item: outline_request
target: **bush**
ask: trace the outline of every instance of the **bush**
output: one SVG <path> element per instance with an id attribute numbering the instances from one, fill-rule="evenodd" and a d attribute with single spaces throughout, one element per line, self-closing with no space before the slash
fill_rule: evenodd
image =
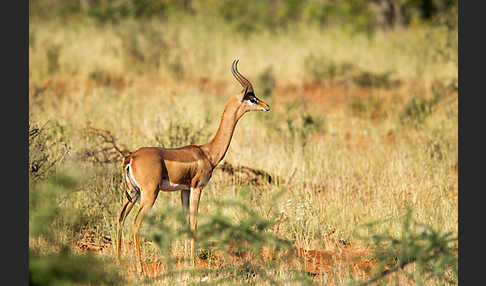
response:
<path id="1" fill-rule="evenodd" d="M 372 241 L 370 247 L 375 250 L 373 255 L 378 263 L 377 269 L 373 277 L 358 285 L 368 285 L 377 281 L 390 274 L 404 269 L 407 265 L 416 264 L 419 276 L 409 277 L 415 282 L 422 285 L 431 279 L 435 279 L 442 283 L 457 284 L 458 272 L 457 237 L 450 232 L 444 233 L 429 226 L 415 221 L 412 216 L 412 211 L 409 207 L 403 221 L 401 232 L 397 237 L 386 231 L 382 233 L 376 233 L 373 228 L 379 223 L 371 223 L 364 226 L 373 235 L 360 238 L 366 241 Z"/>
<path id="2" fill-rule="evenodd" d="M 69 150 L 64 137 L 64 127 L 56 122 L 52 122 L 48 121 L 43 125 L 39 127 L 39 123 L 33 123 L 29 122 L 29 177 L 34 181 L 36 181 L 44 178 L 53 172 L 59 164 L 63 161 Z"/>
<path id="3" fill-rule="evenodd" d="M 349 107 L 353 115 L 364 118 L 377 119 L 382 119 L 387 118 L 389 111 L 383 103 L 383 99 L 377 96 L 371 95 L 364 98 L 355 97 L 349 105 Z"/>
<path id="4" fill-rule="evenodd" d="M 374 72 L 362 69 L 349 62 L 343 62 L 339 63 L 324 55 L 316 55 L 312 53 L 304 59 L 304 69 L 309 75 L 313 82 L 321 84 L 336 84 L 347 85 L 351 83 L 360 87 L 371 88 L 393 88 L 397 87 L 402 83 L 398 80 L 392 80 L 391 76 L 393 72 L 389 71 L 383 72 Z"/>
<path id="5" fill-rule="evenodd" d="M 258 80 L 261 92 L 261 97 L 264 98 L 269 98 L 271 97 L 273 93 L 273 89 L 275 88 L 276 82 L 274 74 L 272 69 L 270 65 L 262 72 L 258 78 Z"/>
<path id="6" fill-rule="evenodd" d="M 314 116 L 307 112 L 303 111 L 298 112 L 296 109 L 300 104 L 297 102 L 287 106 L 285 113 L 281 114 L 276 113 L 272 116 L 278 116 L 285 119 L 286 124 L 284 128 L 278 127 L 277 125 L 275 129 L 288 139 L 299 142 L 303 148 L 307 145 L 309 136 L 313 134 L 319 133 L 324 134 L 326 133 L 325 122 L 325 118 L 322 116 Z"/>
<path id="7" fill-rule="evenodd" d="M 70 251 L 70 246 L 61 239 L 62 235 L 74 228 L 82 219 L 76 209 L 62 203 L 64 197 L 75 191 L 78 185 L 77 174 L 68 175 L 62 172 L 54 176 L 50 176 L 47 180 L 37 183 L 31 182 L 29 186 L 29 237 L 41 239 L 46 241 L 46 246 L 42 249 L 38 246 L 34 248 L 29 247 L 29 285 L 84 285 L 88 284 L 105 285 L 119 285 L 123 279 L 112 268 L 110 263 L 89 255 L 76 255 Z"/>
<path id="8" fill-rule="evenodd" d="M 59 63 L 59 59 L 61 48 L 61 46 L 57 44 L 52 44 L 50 43 L 48 47 L 46 52 L 47 62 L 47 71 L 49 75 L 55 74 L 55 73 L 59 71 L 60 66 Z"/>
<path id="9" fill-rule="evenodd" d="M 401 123 L 405 125 L 410 125 L 415 128 L 419 128 L 425 121 L 434 111 L 435 106 L 437 105 L 444 99 L 448 92 L 448 88 L 449 88 L 438 82 L 435 82 L 432 87 L 432 96 L 429 100 L 423 97 L 412 97 L 408 103 L 407 103 L 402 111 L 399 116 Z"/>
<path id="10" fill-rule="evenodd" d="M 346 76 L 357 68 L 352 64 L 347 62 L 339 63 L 334 62 L 334 60 L 322 55 L 315 55 L 311 53 L 304 61 L 304 68 L 310 76 L 314 82 L 319 83 L 332 83 Z"/>
<path id="11" fill-rule="evenodd" d="M 59 254 L 47 255 L 40 255 L 33 252 L 29 252 L 29 285 L 115 285 L 119 285 L 122 281 L 121 277 L 114 270 L 106 266 L 107 262 L 96 258 L 90 255 L 83 256 L 79 255 L 75 255 L 70 252 L 68 248 L 64 248 Z"/>
<path id="12" fill-rule="evenodd" d="M 271 273 L 275 271 L 282 271 L 281 266 L 288 262 L 293 254 L 291 250 L 291 242 L 277 237 L 270 230 L 274 223 L 269 219 L 261 217 L 244 204 L 236 201 L 216 201 L 216 208 L 204 218 L 200 217 L 197 230 L 198 252 L 198 257 L 202 259 L 210 259 L 217 260 L 215 256 L 229 256 L 224 259 L 231 260 L 230 256 L 236 256 L 240 258 L 239 262 L 234 262 L 229 265 L 220 265 L 214 269 L 193 268 L 184 270 L 192 275 L 211 275 L 213 284 L 219 281 L 250 281 L 258 277 L 259 281 L 264 281 L 276 284 L 277 282 Z M 171 276 L 182 270 L 171 270 L 175 262 L 173 257 L 167 255 L 174 240 L 187 239 L 194 235 L 187 225 L 183 211 L 178 207 L 166 209 L 161 217 L 149 216 L 146 221 L 149 230 L 147 234 L 160 248 L 166 258 L 167 272 L 162 276 Z M 223 209 L 235 208 L 239 215 L 239 221 L 223 214 Z M 296 274 L 293 279 L 309 282 L 308 278 Z M 266 253 L 262 252 L 264 247 L 270 250 Z M 180 227 L 173 227 L 175 221 Z M 294 270 L 288 270 L 292 277 Z"/>

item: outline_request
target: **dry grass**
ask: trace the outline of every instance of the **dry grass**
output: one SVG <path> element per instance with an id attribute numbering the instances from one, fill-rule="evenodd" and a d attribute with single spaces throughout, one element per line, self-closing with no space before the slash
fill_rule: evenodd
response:
<path id="1" fill-rule="evenodd" d="M 216 130 L 226 99 L 240 89 L 228 70 L 233 58 L 240 58 L 240 71 L 254 82 L 257 93 L 264 83 L 257 81 L 268 66 L 272 68 L 276 83 L 271 97 L 265 99 L 272 107 L 272 113 L 246 115 L 238 124 L 225 161 L 262 170 L 282 179 L 270 184 L 245 186 L 238 177 L 216 172 L 201 198 L 200 220 L 214 209 L 214 200 L 244 198 L 258 214 L 278 221 L 273 230 L 278 236 L 291 240 L 295 248 L 340 252 L 345 244 L 359 249 L 366 244 L 356 238 L 355 232 L 362 224 L 371 221 L 387 221 L 380 227 L 399 233 L 402 219 L 407 206 L 412 206 L 417 221 L 457 234 L 457 159 L 457 93 L 447 88 L 441 90 L 445 95 L 428 116 L 414 125 L 402 121 L 403 115 L 412 98 L 432 99 L 433 83 L 446 87 L 458 74 L 454 63 L 442 60 L 435 50 L 443 48 L 446 38 L 443 30 L 422 27 L 378 33 L 374 39 L 347 35 L 337 30 L 320 31 L 311 27 L 296 27 L 284 35 L 259 34 L 246 38 L 232 33 L 221 25 L 214 29 L 188 22 L 144 23 L 125 22 L 118 26 L 99 27 L 86 20 L 82 23 L 30 23 L 29 100 L 30 121 L 41 124 L 50 120 L 62 127 L 62 135 L 74 158 L 83 150 L 93 148 L 95 139 L 84 131 L 87 125 L 110 130 L 117 140 L 132 150 L 142 146 L 201 144 L 209 140 Z M 91 181 L 76 193 L 77 204 L 86 209 L 87 225 L 114 239 L 115 218 L 123 196 L 119 186 L 119 163 L 110 163 L 100 166 L 81 160 L 79 169 L 91 169 Z M 336 63 L 350 62 L 358 69 L 376 73 L 392 71 L 392 78 L 402 81 L 397 88 L 360 87 L 355 84 L 316 84 L 304 63 L 310 54 L 332 59 Z M 328 276 L 314 278 L 327 285 L 342 285 L 351 277 L 367 277 L 366 272 L 359 274 L 337 265 Z M 160 193 L 153 212 L 161 213 L 167 205 L 179 206 L 179 195 Z M 155 246 L 146 243 L 143 247 L 155 261 L 161 255 Z M 240 213 L 230 207 L 223 212 L 238 221 Z M 180 245 L 176 244 L 172 252 L 175 257 L 181 254 Z M 411 283 L 404 274 L 398 278 L 401 284 Z M 272 197 L 281 190 L 287 191 L 275 201 Z M 188 282 L 191 278 L 183 275 L 175 280 Z M 170 283 L 169 277 L 151 282 Z M 137 50 L 145 56 L 144 60 L 137 59 Z M 112 248 L 101 253 L 113 256 Z"/>

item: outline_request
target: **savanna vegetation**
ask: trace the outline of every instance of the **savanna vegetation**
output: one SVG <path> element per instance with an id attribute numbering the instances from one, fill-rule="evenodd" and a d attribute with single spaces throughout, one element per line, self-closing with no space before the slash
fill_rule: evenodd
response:
<path id="1" fill-rule="evenodd" d="M 275 0 L 271 1 L 151 0 L 76 1 L 30 0 L 29 45 L 29 278 L 31 285 L 167 285 L 200 283 L 232 285 L 236 284 L 401 285 L 457 285 L 458 177 L 457 1 L 436 0 L 316 1 Z M 252 82 L 257 96 L 271 105 L 271 112 L 246 114 L 238 123 L 229 151 L 203 192 L 199 210 L 197 265 L 185 264 L 184 239 L 191 235 L 182 218 L 179 193 L 161 193 L 142 227 L 142 249 L 148 275 L 142 278 L 135 273 L 131 231 L 132 214 L 126 222 L 121 265 L 115 264 L 116 217 L 124 197 L 121 173 L 122 156 L 143 146 L 175 147 L 206 143 L 215 133 L 227 99 L 241 88 L 229 71 L 234 58 L 240 59 L 238 70 Z"/>

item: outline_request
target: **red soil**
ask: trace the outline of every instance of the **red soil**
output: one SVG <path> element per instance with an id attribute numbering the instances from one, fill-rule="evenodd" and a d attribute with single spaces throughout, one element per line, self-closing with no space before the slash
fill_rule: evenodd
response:
<path id="1" fill-rule="evenodd" d="M 367 258 L 365 251 L 355 249 L 349 246 L 347 246 L 339 250 L 340 253 L 327 250 L 307 250 L 300 248 L 296 249 L 296 253 L 304 262 L 305 271 L 311 274 L 329 274 L 338 270 L 347 270 L 350 272 L 355 272 L 362 271 L 367 274 L 370 274 L 374 267 L 377 263 Z"/>
<path id="2" fill-rule="evenodd" d="M 289 268 L 295 268 L 296 263 L 303 266 L 303 270 L 310 275 L 314 275 L 329 274 L 339 272 L 348 272 L 368 276 L 372 274 L 373 270 L 377 263 L 367 258 L 368 250 L 355 248 L 349 245 L 344 245 L 334 251 L 322 249 L 309 249 L 295 248 L 290 254 L 286 267 Z M 234 247 L 229 244 L 228 251 L 216 251 L 212 254 L 210 259 L 196 259 L 196 268 L 204 268 L 217 267 L 225 264 L 240 265 L 249 260 L 256 259 L 244 251 L 236 251 Z M 111 242 L 107 241 L 101 244 L 97 244 L 91 241 L 78 241 L 76 245 L 78 249 L 83 251 L 104 252 L 109 251 L 108 255 L 115 255 Z M 143 269 L 146 276 L 152 278 L 160 276 L 165 270 L 164 264 L 152 261 L 143 263 Z M 274 253 L 263 247 L 260 254 L 263 261 L 268 261 L 272 259 Z M 136 275 L 137 268 L 135 261 L 132 256 L 127 270 L 132 275 Z M 123 253 L 133 253 L 133 243 L 130 241 L 123 244 Z M 182 263 L 175 263 L 174 270 L 183 267 Z"/>

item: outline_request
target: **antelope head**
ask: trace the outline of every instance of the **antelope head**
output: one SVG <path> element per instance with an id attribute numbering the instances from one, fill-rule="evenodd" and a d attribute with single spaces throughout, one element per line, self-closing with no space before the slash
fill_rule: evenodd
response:
<path id="1" fill-rule="evenodd" d="M 237 69 L 237 65 L 239 60 L 234 60 L 232 64 L 232 73 L 236 79 L 241 85 L 243 88 L 242 92 L 236 96 L 239 105 L 237 115 L 238 113 L 238 118 L 248 111 L 269 111 L 270 109 L 269 105 L 264 102 L 256 97 L 253 89 L 252 85 L 249 80 L 239 73 Z"/>

